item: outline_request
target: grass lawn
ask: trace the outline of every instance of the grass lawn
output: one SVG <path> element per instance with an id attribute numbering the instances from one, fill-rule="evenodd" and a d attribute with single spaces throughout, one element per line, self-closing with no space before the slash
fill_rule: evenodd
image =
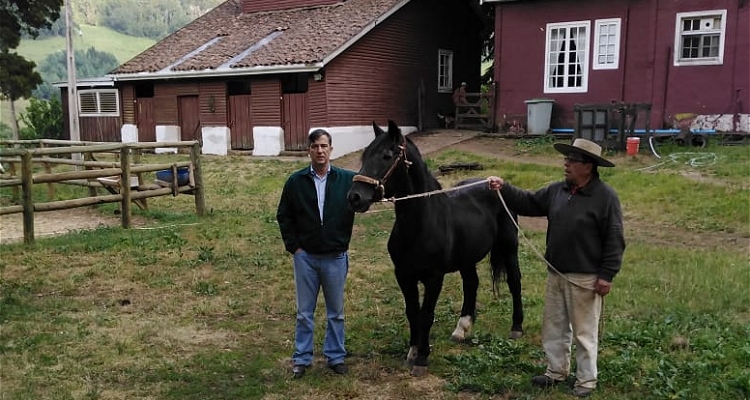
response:
<path id="1" fill-rule="evenodd" d="M 473 337 L 460 346 L 449 341 L 461 307 L 460 277 L 448 274 L 436 311 L 429 377 L 412 379 L 403 363 L 408 349 L 403 303 L 385 246 L 394 217 L 390 205 L 379 205 L 356 217 L 346 301 L 350 374 L 344 377 L 331 375 L 318 357 L 313 368 L 302 380 L 292 380 L 290 372 L 295 313 L 291 257 L 284 251 L 274 214 L 285 177 L 306 162 L 234 157 L 203 156 L 208 216 L 195 217 L 192 196 L 150 198 L 148 211 L 133 209 L 148 225 L 128 230 L 108 227 L 37 240 L 36 245 L 0 244 L 0 399 L 569 399 L 569 387 L 542 390 L 531 387 L 529 376 L 543 372 L 545 363 L 539 339 L 546 270 L 531 248 L 544 249 L 544 230 L 536 224 L 521 224 L 525 238 L 520 251 L 525 312 L 525 337 L 509 341 L 511 304 L 507 289 L 492 295 L 487 262 L 481 262 L 478 319 Z M 750 397 L 750 274 L 748 248 L 750 241 L 750 154 L 746 147 L 710 146 L 699 150 L 663 146 L 661 162 L 646 154 L 616 157 L 617 169 L 602 169 L 602 178 L 618 191 L 624 211 L 627 246 L 623 267 L 605 304 L 599 362 L 600 384 L 592 399 L 745 399 Z M 470 176 L 498 175 L 531 190 L 561 177 L 560 157 L 546 140 L 515 140 L 484 137 L 477 139 L 481 153 L 458 146 L 425 156 L 431 168 L 452 162 L 480 162 L 485 169 L 440 177 L 444 186 Z M 320 349 L 324 329 L 323 300 L 316 315 L 316 352 Z M 85 192 L 60 188 L 59 197 L 86 196 Z M 1 188 L 0 204 L 9 205 L 9 189 Z M 110 203 L 99 208 L 110 215 L 117 208 Z M 701 164 L 687 162 L 695 157 L 712 160 Z M 37 185 L 42 199 L 46 193 L 45 185 Z"/>

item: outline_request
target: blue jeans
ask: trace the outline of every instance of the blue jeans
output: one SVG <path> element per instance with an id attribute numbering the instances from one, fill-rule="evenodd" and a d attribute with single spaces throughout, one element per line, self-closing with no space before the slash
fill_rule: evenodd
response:
<path id="1" fill-rule="evenodd" d="M 343 363 L 346 355 L 345 342 L 344 315 L 344 288 L 349 265 L 348 252 L 330 255 L 320 255 L 310 254 L 302 250 L 296 253 L 293 258 L 297 308 L 295 340 L 295 347 L 292 360 L 295 365 L 310 365 L 313 360 L 314 316 L 319 290 L 322 286 L 325 301 L 327 324 L 323 348 L 323 354 L 327 360 L 327 364 L 332 366 Z"/>

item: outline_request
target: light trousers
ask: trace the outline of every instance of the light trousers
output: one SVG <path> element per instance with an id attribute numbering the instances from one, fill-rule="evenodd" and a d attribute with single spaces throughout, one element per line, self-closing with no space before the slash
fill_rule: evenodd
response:
<path id="1" fill-rule="evenodd" d="M 597 274 L 568 273 L 561 275 L 551 270 L 548 275 L 543 316 L 542 341 L 548 364 L 545 375 L 556 380 L 565 380 L 570 372 L 571 345 L 575 343 L 576 353 L 576 378 L 575 387 L 595 388 L 597 383 L 598 328 L 602 304 L 602 297 L 592 290 L 597 279 Z"/>

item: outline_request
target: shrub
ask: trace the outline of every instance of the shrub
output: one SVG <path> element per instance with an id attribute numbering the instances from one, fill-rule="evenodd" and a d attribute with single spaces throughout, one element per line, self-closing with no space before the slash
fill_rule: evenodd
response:
<path id="1" fill-rule="evenodd" d="M 56 139 L 61 137 L 63 130 L 63 118 L 61 102 L 58 98 L 53 97 L 49 101 L 31 97 L 29 106 L 21 113 L 20 118 L 26 125 L 19 133 L 20 139 L 35 139 L 39 138 Z"/>

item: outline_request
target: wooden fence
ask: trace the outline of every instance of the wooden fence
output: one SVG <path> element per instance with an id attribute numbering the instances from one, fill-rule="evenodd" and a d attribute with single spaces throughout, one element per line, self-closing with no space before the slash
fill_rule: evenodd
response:
<path id="1" fill-rule="evenodd" d="M 0 141 L 0 163 L 9 165 L 8 170 L 0 175 L 0 187 L 11 187 L 14 205 L 0 207 L 0 215 L 23 213 L 24 243 L 32 243 L 34 239 L 34 213 L 39 212 L 68 209 L 106 203 L 120 202 L 122 228 L 131 228 L 131 204 L 135 203 L 141 207 L 147 207 L 146 198 L 169 195 L 175 196 L 180 193 L 194 195 L 196 212 L 200 216 L 205 214 L 204 188 L 202 180 L 200 156 L 202 146 L 196 141 L 135 143 L 94 143 L 43 139 L 28 141 Z M 189 150 L 189 161 L 153 164 L 141 164 L 143 151 L 158 148 L 175 148 Z M 89 187 L 89 197 L 55 201 L 55 183 L 81 185 Z M 172 182 L 158 181 L 153 184 L 143 184 L 143 173 L 171 169 Z M 46 184 L 50 201 L 34 203 L 33 198 L 33 184 Z M 178 169 L 188 167 L 188 183 L 178 182 Z M 55 165 L 73 165 L 75 170 L 55 172 L 51 169 Z M 115 161 L 101 161 L 96 159 L 102 155 L 108 155 Z M 101 196 L 97 194 L 97 188 L 105 188 L 110 194 Z M 34 173 L 34 164 L 40 165 L 44 172 Z M 137 184 L 131 184 L 133 178 L 138 178 Z"/>

